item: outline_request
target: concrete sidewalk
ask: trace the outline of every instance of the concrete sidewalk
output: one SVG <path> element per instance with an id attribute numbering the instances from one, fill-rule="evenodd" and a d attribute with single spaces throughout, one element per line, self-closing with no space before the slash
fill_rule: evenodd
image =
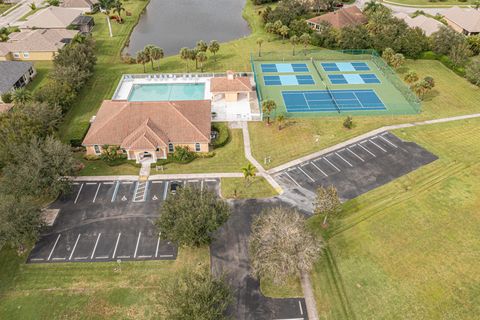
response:
<path id="1" fill-rule="evenodd" d="M 313 159 L 321 156 L 328 153 L 332 152 L 334 150 L 342 148 L 350 144 L 352 144 L 387 131 L 404 128 L 426 125 L 442 123 L 469 119 L 476 118 L 480 117 L 480 113 L 476 113 L 478 114 L 473 114 L 460 116 L 416 122 L 395 125 L 385 126 L 371 131 L 348 140 L 324 149 L 319 151 L 297 159 L 291 161 L 271 169 L 267 171 L 268 176 L 288 168 Z"/>
<path id="2" fill-rule="evenodd" d="M 164 174 L 150 175 L 148 180 L 166 180 L 185 179 L 220 178 L 243 178 L 243 173 L 200 173 L 198 174 Z M 137 181 L 140 176 L 134 175 L 120 175 L 118 176 L 85 176 L 71 177 L 72 180 L 77 181 L 115 181 L 119 180 L 126 181 Z"/>

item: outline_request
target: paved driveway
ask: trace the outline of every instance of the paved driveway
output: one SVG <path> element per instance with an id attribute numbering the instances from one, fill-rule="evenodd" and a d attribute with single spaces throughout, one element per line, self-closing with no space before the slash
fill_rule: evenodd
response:
<path id="1" fill-rule="evenodd" d="M 286 205 L 276 198 L 265 200 L 258 200 L 232 201 L 233 211 L 229 220 L 219 231 L 216 236 L 216 240 L 211 244 L 211 256 L 212 272 L 216 275 L 225 274 L 227 279 L 234 291 L 234 304 L 230 311 L 232 318 L 240 320 L 247 319 L 257 320 L 266 319 L 307 319 L 305 303 L 304 298 L 274 299 L 265 297 L 260 293 L 259 282 L 251 277 L 248 255 L 248 237 L 250 233 L 250 225 L 253 217 L 258 214 L 264 209 L 273 206 Z"/>
<path id="2" fill-rule="evenodd" d="M 93 262 L 104 261 L 129 260 L 175 259 L 177 254 L 177 247 L 168 241 L 161 240 L 154 224 L 159 215 L 159 209 L 165 199 L 169 196 L 172 184 L 183 185 L 194 184 L 201 188 L 210 188 L 218 193 L 219 181 L 215 179 L 199 179 L 195 180 L 159 180 L 146 183 L 139 183 L 135 181 L 101 181 L 78 182 L 74 183 L 72 192 L 66 196 L 60 198 L 50 206 L 60 211 L 54 225 L 46 230 L 28 257 L 27 263 L 76 262 L 88 261 Z"/>

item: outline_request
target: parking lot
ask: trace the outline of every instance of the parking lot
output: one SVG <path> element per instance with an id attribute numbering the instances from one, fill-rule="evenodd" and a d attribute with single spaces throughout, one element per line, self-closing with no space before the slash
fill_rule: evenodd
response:
<path id="1" fill-rule="evenodd" d="M 436 156 L 414 143 L 403 141 L 389 132 L 383 133 L 334 151 L 314 159 L 302 163 L 279 172 L 274 176 L 280 184 L 288 189 L 307 190 L 313 192 L 320 186 L 335 185 L 342 199 L 350 199 L 389 182 L 437 159 Z"/>
<path id="2" fill-rule="evenodd" d="M 54 224 L 45 231 L 29 255 L 27 263 L 115 261 L 120 260 L 144 260 L 175 259 L 177 254 L 177 247 L 169 241 L 161 240 L 154 224 L 159 215 L 159 210 L 163 202 L 177 188 L 192 185 L 202 189 L 207 188 L 218 193 L 219 189 L 219 179 L 199 179 L 197 180 L 156 180 L 144 182 L 132 181 L 102 181 L 74 182 L 72 186 L 72 192 L 60 198 L 49 207 L 60 210 Z"/>

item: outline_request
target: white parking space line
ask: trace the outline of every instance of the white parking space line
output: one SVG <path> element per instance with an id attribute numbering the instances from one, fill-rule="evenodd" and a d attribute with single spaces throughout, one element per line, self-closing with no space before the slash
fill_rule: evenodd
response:
<path id="1" fill-rule="evenodd" d="M 398 146 L 397 146 L 383 136 L 386 134 L 383 135 L 380 135 L 379 138 L 380 138 L 395 148 L 398 148 Z"/>
<path id="2" fill-rule="evenodd" d="M 288 176 L 298 187 L 301 187 L 301 185 L 288 174 L 289 173 L 285 171 L 284 174 Z"/>
<path id="3" fill-rule="evenodd" d="M 134 254 L 134 258 L 136 258 L 139 244 L 141 236 L 141 232 L 140 231 L 137 239 L 137 241 L 136 246 Z"/>
<path id="4" fill-rule="evenodd" d="M 204 180 L 201 180 L 201 189 L 200 187 L 201 191 L 203 191 L 204 185 Z"/>
<path id="5" fill-rule="evenodd" d="M 113 182 L 102 182 L 103 184 L 108 185 L 112 185 L 115 183 Z"/>
<path id="6" fill-rule="evenodd" d="M 358 155 L 348 148 L 345 149 L 348 151 L 356 157 L 363 162 L 366 161 Z"/>
<path id="7" fill-rule="evenodd" d="M 131 257 L 129 256 L 119 256 L 116 258 L 123 259 L 128 259 Z"/>
<path id="8" fill-rule="evenodd" d="M 101 235 L 101 233 L 99 233 L 97 237 L 97 239 L 94 246 L 91 256 L 91 259 L 93 259 L 98 243 Z"/>
<path id="9" fill-rule="evenodd" d="M 131 181 L 123 181 L 122 184 L 132 184 L 135 182 Z"/>
<path id="10" fill-rule="evenodd" d="M 318 170 L 326 177 L 328 177 L 328 175 L 322 170 L 312 161 L 313 162 L 309 162 Z"/>
<path id="11" fill-rule="evenodd" d="M 99 257 L 95 257 L 95 259 L 107 259 L 110 257 L 108 256 L 97 256 Z"/>
<path id="12" fill-rule="evenodd" d="M 148 258 L 152 258 L 152 255 L 139 255 L 138 258 L 141 259 Z"/>
<path id="13" fill-rule="evenodd" d="M 163 200 L 166 200 L 168 189 L 169 182 L 167 181 L 165 185 L 163 197 Z"/>
<path id="14" fill-rule="evenodd" d="M 159 257 L 161 258 L 166 257 L 173 257 L 173 255 L 160 255 Z"/>
<path id="15" fill-rule="evenodd" d="M 336 152 L 335 151 L 335 155 L 336 155 L 351 167 L 353 167 L 353 165 L 339 154 Z"/>
<path id="16" fill-rule="evenodd" d="M 76 248 L 81 235 L 82 234 L 78 234 L 77 238 L 71 253 L 69 257 L 69 260 L 71 260 Z"/>
<path id="17" fill-rule="evenodd" d="M 84 184 L 81 184 L 81 185 L 78 192 L 76 197 L 74 201 L 74 204 L 76 204 L 80 194 L 83 188 Z"/>
<path id="18" fill-rule="evenodd" d="M 98 183 L 94 182 L 88 182 L 84 184 L 88 185 L 95 185 Z"/>
<path id="19" fill-rule="evenodd" d="M 53 260 L 51 261 L 65 261 L 66 259 L 67 258 L 55 257 L 51 259 Z"/>
<path id="20" fill-rule="evenodd" d="M 44 261 L 44 259 L 42 258 L 31 258 L 30 261 Z"/>
<path id="21" fill-rule="evenodd" d="M 325 157 L 323 159 L 325 160 L 334 168 L 339 172 L 342 171 L 337 167 Z"/>
<path id="22" fill-rule="evenodd" d="M 363 146 L 362 143 L 365 143 L 367 141 L 363 141 L 363 142 L 360 143 L 362 144 L 358 144 L 358 146 L 359 146 L 374 157 L 376 157 L 376 155 Z"/>
<path id="23" fill-rule="evenodd" d="M 301 302 L 302 301 L 298 301 L 300 312 L 301 315 L 303 315 L 303 308 Z"/>
<path id="24" fill-rule="evenodd" d="M 92 202 L 95 203 L 98 193 L 102 183 L 99 183 L 94 197 Z"/>
<path id="25" fill-rule="evenodd" d="M 216 180 L 214 179 L 205 179 L 205 181 L 210 182 L 216 182 Z"/>
<path id="26" fill-rule="evenodd" d="M 79 185 L 81 183 L 75 182 L 73 182 L 72 185 Z"/>
<path id="27" fill-rule="evenodd" d="M 296 168 L 298 169 L 306 176 L 313 182 L 315 182 L 315 180 L 307 174 L 304 170 L 299 167 Z"/>
<path id="28" fill-rule="evenodd" d="M 160 184 L 164 182 L 162 181 L 157 181 L 159 180 L 155 181 L 150 181 L 154 184 Z"/>
<path id="29" fill-rule="evenodd" d="M 55 242 L 53 247 L 52 248 L 50 253 L 47 259 L 48 260 L 50 260 L 53 253 L 59 240 L 61 236 L 61 234 L 59 234 Z"/>
<path id="30" fill-rule="evenodd" d="M 113 258 L 115 258 L 116 253 L 119 242 L 121 235 L 121 233 L 118 234 L 118 235 L 114 249 L 114 251 L 112 257 Z"/>
<path id="31" fill-rule="evenodd" d="M 387 150 L 386 150 L 377 144 L 371 139 L 369 139 L 369 141 L 380 149 L 384 152 L 387 152 Z"/>
<path id="32" fill-rule="evenodd" d="M 88 259 L 88 256 L 84 257 L 75 257 L 74 260 L 84 260 Z"/>
<path id="33" fill-rule="evenodd" d="M 111 202 L 114 202 L 119 188 L 120 182 L 118 181 L 117 180 L 113 195 L 112 196 Z"/>
<path id="34" fill-rule="evenodd" d="M 159 247 L 160 241 L 160 234 L 161 236 L 160 232 L 157 240 L 155 255 L 155 258 L 157 258 L 158 254 Z"/>
<path id="35" fill-rule="evenodd" d="M 200 181 L 198 180 L 188 180 L 189 183 L 194 183 Z"/>

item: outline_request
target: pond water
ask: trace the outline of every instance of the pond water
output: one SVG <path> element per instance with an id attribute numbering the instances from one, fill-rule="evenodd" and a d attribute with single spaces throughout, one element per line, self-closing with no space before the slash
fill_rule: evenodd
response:
<path id="1" fill-rule="evenodd" d="M 182 47 L 193 48 L 199 40 L 209 41 L 214 40 L 221 42 L 237 39 L 250 34 L 250 30 L 247 23 L 242 16 L 242 11 L 246 0 L 151 0 L 146 11 L 141 17 L 139 23 L 134 29 L 130 38 L 129 47 L 125 47 L 125 52 L 133 56 L 149 44 L 153 44 L 163 48 L 165 55 L 176 55 Z"/>

